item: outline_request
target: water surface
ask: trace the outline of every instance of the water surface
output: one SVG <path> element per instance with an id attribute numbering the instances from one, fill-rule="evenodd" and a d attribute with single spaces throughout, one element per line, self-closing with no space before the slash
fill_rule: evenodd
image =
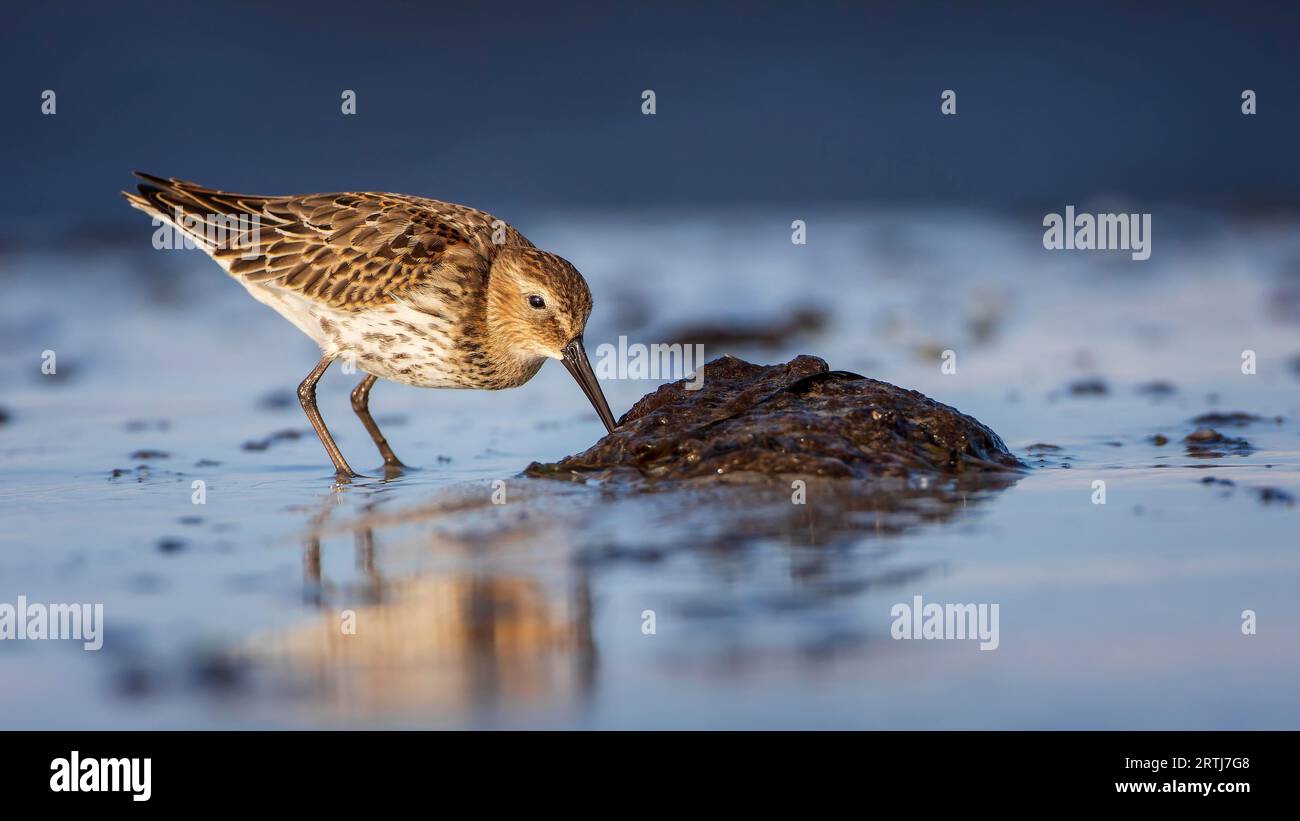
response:
<path id="1" fill-rule="evenodd" d="M 603 429 L 564 369 L 549 364 L 529 386 L 503 393 L 425 391 L 380 382 L 371 406 L 399 456 L 419 469 L 389 480 L 347 400 L 354 377 L 331 371 L 320 384 L 320 407 L 351 463 L 373 477 L 340 488 L 291 391 L 318 358 L 310 341 L 251 299 L 198 252 L 153 252 L 143 223 L 138 237 L 94 246 L 70 240 L 11 247 L 0 259 L 0 518 L 0 601 L 103 602 L 107 624 L 104 649 L 87 653 L 71 642 L 0 642 L 0 727 L 1298 727 L 1300 682 L 1297 523 L 1300 482 L 1300 227 L 1294 221 L 1163 212 L 1152 258 L 1044 252 L 1036 217 L 858 211 L 808 215 L 809 245 L 791 245 L 786 214 L 556 215 L 521 226 L 533 241 L 575 262 L 597 296 L 587 344 L 668 341 L 683 327 L 780 324 L 799 307 L 821 312 L 826 320 L 777 343 L 707 349 L 770 363 L 811 352 L 837 367 L 917 389 L 989 424 L 1033 469 L 1006 487 L 922 487 L 901 507 L 813 483 L 806 507 L 791 506 L 788 486 L 637 490 L 521 478 L 523 467 L 585 449 Z M 998 603 L 1000 647 L 983 653 L 972 641 L 893 641 L 890 608 L 919 594 L 927 601 Z M 1181 441 L 1210 412 L 1248 411 L 1259 420 L 1219 431 L 1250 444 L 1218 455 L 1190 450 Z M 627 379 L 604 384 L 616 415 L 658 384 Z M 1242 635 L 1242 611 L 1256 611 L 1258 634 Z M 57 374 L 41 374 L 42 352 L 56 352 Z M 1242 351 L 1256 352 L 1257 373 L 1242 374 Z M 957 373 L 941 373 L 943 351 L 956 354 Z M 193 504 L 194 481 L 205 482 L 206 503 Z M 356 635 L 341 630 L 345 610 L 355 614 Z"/>

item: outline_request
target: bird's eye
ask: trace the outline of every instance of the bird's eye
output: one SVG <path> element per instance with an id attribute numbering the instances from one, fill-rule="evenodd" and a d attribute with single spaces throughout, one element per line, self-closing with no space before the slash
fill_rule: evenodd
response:
<path id="1" fill-rule="evenodd" d="M 528 297 L 529 304 L 535 309 L 541 309 L 545 308 L 546 304 L 543 298 L 537 295 L 532 295 Z"/>

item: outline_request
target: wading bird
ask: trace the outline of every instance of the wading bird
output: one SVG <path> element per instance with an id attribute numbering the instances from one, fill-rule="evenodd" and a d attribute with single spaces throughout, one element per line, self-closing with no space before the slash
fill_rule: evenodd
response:
<path id="1" fill-rule="evenodd" d="M 591 293 L 581 274 L 562 257 L 538 249 L 511 226 L 480 210 L 447 202 L 389 193 L 339 193 L 290 196 L 256 196 L 219 191 L 188 182 L 135 172 L 143 181 L 137 193 L 123 192 L 130 204 L 187 235 L 251 293 L 317 342 L 324 355 L 297 389 L 302 407 L 330 457 L 340 480 L 356 476 L 333 440 L 316 405 L 316 383 L 335 359 L 343 358 L 367 374 L 351 393 L 352 405 L 389 468 L 402 467 L 368 410 L 369 393 L 378 377 L 418 387 L 496 390 L 520 386 L 533 377 L 547 358 L 563 361 L 611 433 L 616 425 L 584 350 L 583 332 L 592 307 Z"/>

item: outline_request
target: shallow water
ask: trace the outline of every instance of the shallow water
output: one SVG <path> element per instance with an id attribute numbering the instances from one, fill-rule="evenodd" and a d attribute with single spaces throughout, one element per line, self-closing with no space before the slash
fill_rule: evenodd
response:
<path id="1" fill-rule="evenodd" d="M 987 423 L 1033 469 L 1006 487 L 914 487 L 902 505 L 812 482 L 806 506 L 791 506 L 789 486 L 704 486 L 651 492 L 520 477 L 530 461 L 551 461 L 589 446 L 603 429 L 568 374 L 553 364 L 522 389 L 494 394 L 376 386 L 371 406 L 399 456 L 419 469 L 389 481 L 346 399 L 354 377 L 331 371 L 320 384 L 321 409 L 353 466 L 375 476 L 340 488 L 291 391 L 317 359 L 311 342 L 250 298 L 198 252 L 152 252 L 146 224 L 124 244 L 11 249 L 0 258 L 0 411 L 0 601 L 103 602 L 107 627 L 102 651 L 60 641 L 0 641 L 0 727 L 1300 727 L 1299 506 L 1274 491 L 1300 498 L 1300 233 L 1295 222 L 1158 211 L 1153 258 L 1043 251 L 1037 217 L 889 212 L 808 214 L 809 245 L 790 245 L 787 217 L 747 213 L 619 217 L 579 214 L 522 222 L 530 239 L 569 258 L 587 275 L 597 299 L 587 344 L 666 341 L 680 328 L 735 323 L 778 325 L 797 306 L 824 310 L 826 323 L 774 344 L 706 349 L 771 363 L 809 352 L 838 367 L 917 389 Z M 926 601 L 999 604 L 999 648 L 982 652 L 973 641 L 893 641 L 890 609 L 919 595 Z M 1243 426 L 1211 425 L 1250 444 L 1219 456 L 1189 450 L 1182 441 L 1207 411 L 1247 411 L 1261 418 Z M 617 415 L 659 383 L 612 379 L 604 388 Z M 1258 634 L 1242 635 L 1242 610 L 1256 611 Z M 956 352 L 957 373 L 940 373 L 941 351 Z M 1244 349 L 1257 352 L 1257 374 L 1241 373 Z M 43 351 L 56 352 L 57 374 L 41 375 Z M 1105 384 L 1101 395 L 1069 387 L 1093 378 Z M 206 503 L 193 504 L 193 481 L 206 482 Z M 356 635 L 342 632 L 343 610 L 355 613 Z M 1105 481 L 1106 504 L 1094 504 L 1094 481 Z M 646 610 L 655 611 L 655 634 L 642 633 Z"/>

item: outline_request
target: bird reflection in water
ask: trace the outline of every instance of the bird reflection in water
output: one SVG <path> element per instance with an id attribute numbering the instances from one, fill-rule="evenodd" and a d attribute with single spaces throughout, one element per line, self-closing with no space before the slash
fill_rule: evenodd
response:
<path id="1" fill-rule="evenodd" d="M 328 505 L 314 521 L 303 544 L 304 600 L 321 613 L 319 618 L 279 632 L 251 637 L 245 646 L 252 661 L 274 669 L 321 698 L 321 707 L 341 718 L 396 712 L 421 715 L 434 724 L 444 714 L 450 722 L 461 714 L 507 704 L 516 709 L 542 701 L 552 710 L 558 700 L 584 701 L 591 691 L 597 656 L 591 629 L 591 592 L 586 571 L 575 567 L 559 582 L 525 572 L 466 567 L 474 562 L 456 562 L 456 571 L 386 577 L 381 570 L 373 527 L 358 527 L 352 535 L 358 583 L 336 585 L 323 573 L 321 528 L 332 507 Z M 436 549 L 460 548 L 470 555 L 471 545 L 433 537 Z"/>

